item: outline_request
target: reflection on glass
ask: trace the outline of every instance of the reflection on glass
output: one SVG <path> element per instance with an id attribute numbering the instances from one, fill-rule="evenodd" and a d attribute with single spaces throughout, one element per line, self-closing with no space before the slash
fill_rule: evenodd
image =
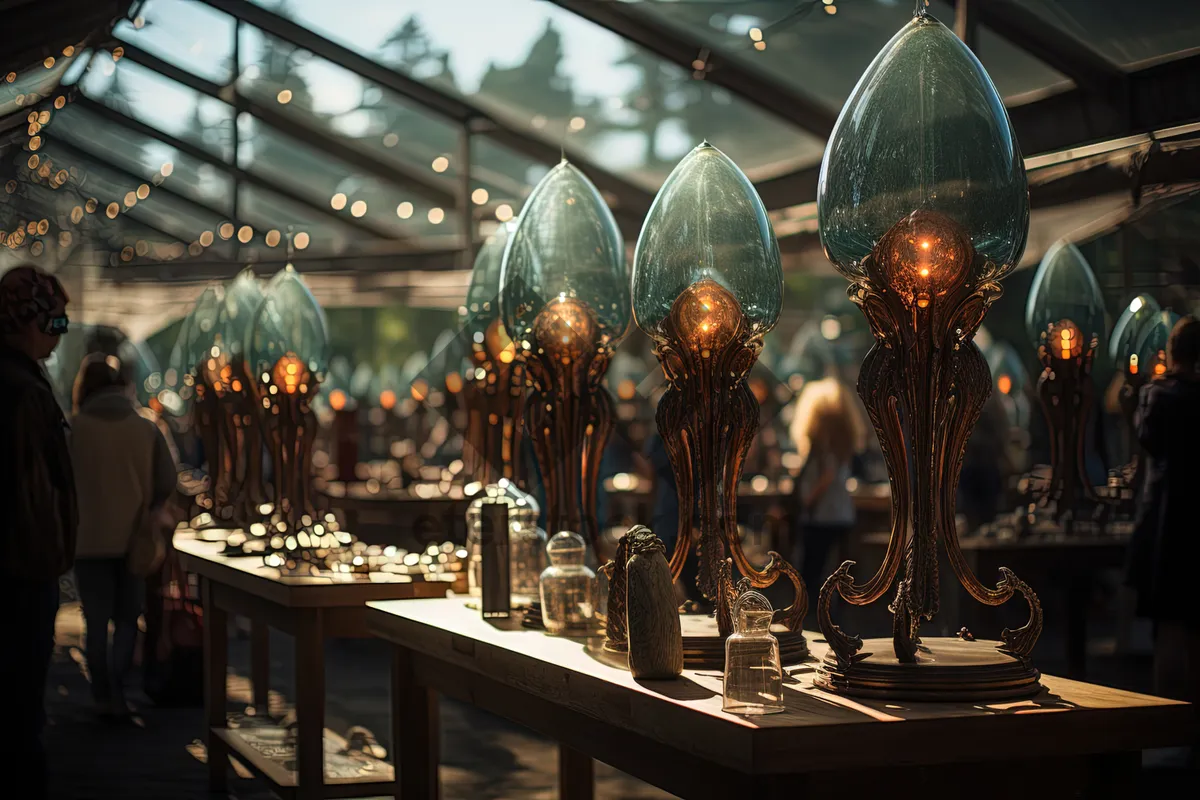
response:
<path id="1" fill-rule="evenodd" d="M 537 526 L 540 509 L 535 499 L 507 480 L 502 478 L 499 483 L 486 486 L 470 503 L 466 512 L 469 592 L 476 597 L 482 596 L 483 554 L 482 546 L 483 508 L 486 503 L 501 503 L 508 507 L 510 572 L 511 606 L 517 608 L 530 606 L 539 595 L 539 582 L 546 563 L 546 533 Z"/>
<path id="2" fill-rule="evenodd" d="M 1115 367 L 1124 370 L 1130 374 L 1138 374 L 1137 353 L 1137 340 L 1144 324 L 1160 311 L 1160 306 L 1153 297 L 1143 294 L 1135 297 L 1122 312 L 1114 326 L 1109 341 L 1109 355 Z"/>
<path id="3" fill-rule="evenodd" d="M 614 217 L 593 184 L 575 167 L 564 160 L 538 184 L 528 201 L 505 252 L 502 270 L 501 308 L 505 327 L 513 338 L 523 340 L 526 348 L 549 332 L 542 327 L 565 325 L 578 341 L 602 348 L 612 347 L 624 337 L 630 321 L 629 283 L 624 264 L 624 245 Z"/>
<path id="4" fill-rule="evenodd" d="M 192 2 L 188 0 L 150 0 L 139 7 L 137 19 L 122 19 L 114 27 L 114 32 L 119 38 L 193 74 L 223 85 L 232 77 L 233 40 L 235 24 L 234 19 L 204 3 Z"/>
<path id="5" fill-rule="evenodd" d="M 1180 316 L 1168 310 L 1162 310 L 1145 320 L 1137 336 L 1136 348 L 1130 359 L 1130 371 L 1134 371 L 1133 357 L 1137 359 L 1135 374 L 1141 374 L 1150 379 L 1165 374 L 1168 368 L 1167 355 L 1169 336 Z"/>
<path id="6" fill-rule="evenodd" d="M 703 281 L 714 281 L 732 294 L 753 333 L 765 332 L 774 326 L 782 306 L 783 276 L 779 248 L 762 202 L 745 174 L 723 153 L 705 141 L 681 161 L 660 190 L 649 213 L 637 244 L 633 274 L 634 313 L 640 328 L 655 337 L 666 335 L 663 326 L 682 292 Z"/>
<path id="7" fill-rule="evenodd" d="M 198 365 L 208 358 L 216 337 L 219 332 L 218 319 L 223 301 L 223 288 L 218 284 L 211 284 L 201 293 L 181 327 L 176 347 L 179 360 L 172 359 L 172 365 L 180 375 L 194 372 Z"/>
<path id="8" fill-rule="evenodd" d="M 550 564 L 540 576 L 540 597 L 543 621 L 547 633 L 553 635 L 586 635 L 593 632 L 596 595 L 596 578 L 594 572 L 584 564 L 587 547 L 582 536 L 571 531 L 561 531 L 551 538 L 546 548 Z"/>
<path id="9" fill-rule="evenodd" d="M 1041 19 L 1046 25 L 1078 40 L 1116 64 L 1124 66 L 1195 48 L 1200 40 L 1200 4 L 1189 2 L 1179 3 L 1172 0 L 1145 0 L 1132 7 L 1123 0 L 1056 0 L 1052 4 L 1041 0 L 1018 0 L 1019 4 Z"/>
<path id="10" fill-rule="evenodd" d="M 1031 285 L 1026 308 L 1026 329 L 1032 343 L 1038 347 L 1047 335 L 1058 331 L 1051 346 L 1071 353 L 1078 348 L 1086 348 L 1091 337 L 1103 337 L 1105 330 L 1103 297 L 1091 268 L 1077 246 L 1061 240 L 1053 246 L 1042 259 Z M 1074 327 L 1064 327 L 1063 322 L 1070 322 Z M 1063 341 L 1067 341 L 1069 346 L 1063 347 Z"/>
<path id="11" fill-rule="evenodd" d="M 324 312 L 299 274 L 289 265 L 270 280 L 265 291 L 265 299 L 256 314 L 251 334 L 250 351 L 251 362 L 260 378 L 264 375 L 270 375 L 289 358 L 298 360 L 317 381 L 323 380 L 329 357 L 329 340 L 326 320 Z"/>
<path id="12" fill-rule="evenodd" d="M 235 362 L 247 352 L 254 317 L 264 301 L 264 293 L 261 283 L 252 269 L 248 268 L 241 271 L 225 289 L 224 297 L 218 315 L 217 326 L 222 338 L 224 348 Z"/>
<path id="13" fill-rule="evenodd" d="M 956 229 L 968 238 L 978 257 L 971 269 L 996 279 L 1015 266 L 1024 250 L 1028 231 L 1029 207 L 1024 165 L 1003 104 L 988 75 L 970 50 L 947 28 L 931 16 L 921 14 L 902 27 L 864 73 L 843 110 L 827 146 L 818 187 L 818 221 L 825 254 L 842 273 L 853 279 L 865 275 L 863 260 L 889 231 L 916 211 L 923 211 L 921 227 L 931 219 L 950 220 L 945 235 Z M 907 232 L 923 242 L 937 232 L 913 229 Z"/>
<path id="14" fill-rule="evenodd" d="M 726 639 L 723 684 L 723 710 L 729 713 L 744 715 L 760 715 L 784 712 L 782 667 L 778 641 L 771 631 L 773 609 L 766 597 L 757 591 L 745 590 L 733 602 L 732 613 L 735 631 Z"/>

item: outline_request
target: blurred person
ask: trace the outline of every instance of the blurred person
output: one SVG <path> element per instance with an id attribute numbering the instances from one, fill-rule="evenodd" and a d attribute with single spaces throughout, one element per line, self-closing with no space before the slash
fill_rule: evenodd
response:
<path id="1" fill-rule="evenodd" d="M 866 427 L 855 397 L 847 387 L 835 378 L 830 377 L 807 383 L 796 400 L 789 433 L 802 463 L 799 479 L 796 483 L 799 509 L 797 533 L 793 535 L 792 564 L 798 565 L 810 597 L 810 609 L 815 608 L 815 599 L 826 576 L 825 565 L 835 544 L 850 533 L 856 521 L 856 510 L 847 483 L 851 476 L 855 456 L 865 448 Z"/>
<path id="2" fill-rule="evenodd" d="M 20 774 L 26 790 L 22 797 L 43 798 L 47 796 L 46 756 L 43 741 L 45 687 L 54 641 L 54 623 L 59 601 L 59 578 L 69 570 L 74 557 L 78 514 L 67 436 L 67 424 L 40 362 L 49 357 L 68 328 L 67 295 L 58 279 L 32 266 L 19 266 L 0 276 L 0 442 L 0 541 L 3 547 L 0 604 L 6 614 L 4 654 L 0 659 L 0 683 L 6 691 L 9 738 L 0 750 L 0 775 Z"/>
<path id="3" fill-rule="evenodd" d="M 95 709 L 102 718 L 123 718 L 129 714 L 124 690 L 134 655 L 145 586 L 145 574 L 135 574 L 131 565 L 131 546 L 136 536 L 163 537 L 172 525 L 167 504 L 176 486 L 176 468 L 166 441 L 155 424 L 138 414 L 128 364 L 113 356 L 95 352 L 84 359 L 74 385 L 71 452 L 81 515 L 76 553 L 75 576 L 86 626 L 85 648 Z M 110 620 L 114 627 L 111 653 L 108 640 Z M 138 568 L 153 570 L 153 564 Z"/>
<path id="4" fill-rule="evenodd" d="M 1200 381 L 1200 319 L 1186 315 L 1173 328 L 1167 344 L 1167 371 L 1142 388 L 1136 420 L 1138 440 L 1147 454 L 1146 477 L 1139 503 L 1136 527 L 1130 550 L 1129 581 L 1138 592 L 1138 613 L 1153 620 L 1155 632 L 1154 678 L 1156 694 L 1195 703 L 1200 700 L 1200 608 L 1193 594 L 1193 567 L 1200 558 L 1195 494 L 1200 484 Z M 1198 754 L 1193 746 L 1192 759 Z"/>

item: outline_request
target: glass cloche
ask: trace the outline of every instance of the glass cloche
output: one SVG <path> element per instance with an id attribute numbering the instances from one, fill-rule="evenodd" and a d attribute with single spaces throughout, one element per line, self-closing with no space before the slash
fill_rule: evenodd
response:
<path id="1" fill-rule="evenodd" d="M 639 327 L 654 339 L 665 336 L 664 326 L 678 298 L 690 289 L 710 280 L 729 292 L 753 334 L 772 329 L 782 308 L 783 276 L 779 248 L 764 205 L 748 178 L 724 153 L 706 142 L 693 149 L 674 169 L 658 193 L 646 219 L 635 251 L 633 276 L 634 316 Z"/>
<path id="2" fill-rule="evenodd" d="M 469 592 L 473 596 L 482 596 L 482 512 L 486 503 L 502 503 L 508 506 L 511 605 L 515 608 L 530 606 L 538 598 L 540 577 L 545 565 L 546 533 L 537 526 L 540 509 L 535 499 L 522 491 L 513 483 L 503 478 L 497 483 L 486 486 L 469 502 L 466 514 Z"/>
<path id="3" fill-rule="evenodd" d="M 318 382 L 323 381 L 329 358 L 329 336 L 324 312 L 299 274 L 289 265 L 270 280 L 265 291 L 265 298 L 256 313 L 251 333 L 249 356 L 257 378 L 265 384 L 282 382 L 284 391 L 293 386 L 303 373 L 302 366 Z M 295 366 L 299 371 L 288 371 Z"/>
<path id="4" fill-rule="evenodd" d="M 1034 346 L 1041 346 L 1044 337 L 1053 344 L 1054 354 L 1069 353 L 1069 357 L 1078 357 L 1087 347 L 1091 337 L 1103 337 L 1105 330 L 1105 310 L 1103 297 L 1091 267 L 1075 245 L 1062 241 L 1053 245 L 1043 258 L 1034 277 L 1029 293 L 1026 309 L 1026 324 L 1027 332 Z"/>
<path id="5" fill-rule="evenodd" d="M 570 531 L 561 531 L 553 536 L 545 548 L 551 564 L 541 574 L 540 593 L 543 621 L 546 631 L 553 635 L 587 635 L 594 632 L 597 587 L 595 573 L 584 564 L 588 548 L 582 536 Z"/>
<path id="6" fill-rule="evenodd" d="M 1144 322 L 1137 336 L 1137 343 L 1130 360 L 1130 371 L 1134 374 L 1142 373 L 1148 380 L 1167 372 L 1167 355 L 1168 343 L 1171 332 L 1181 317 L 1170 310 L 1162 310 Z M 1133 365 L 1136 356 L 1136 366 Z"/>
<path id="7" fill-rule="evenodd" d="M 472 359 L 477 366 L 500 359 L 508 364 L 513 360 L 514 348 L 501 318 L 500 303 L 501 271 L 504 253 L 510 236 L 517 228 L 518 220 L 512 220 L 500 224 L 481 246 L 475 261 L 464 307 L 463 328 L 471 340 Z"/>
<path id="8" fill-rule="evenodd" d="M 248 268 L 239 273 L 225 289 L 223 299 L 218 310 L 216 327 L 222 338 L 222 349 L 226 350 L 234 362 L 244 357 L 250 337 L 255 315 L 264 300 L 264 294 L 261 282 L 252 270 Z"/>
<path id="9" fill-rule="evenodd" d="M 1137 339 L 1144 325 L 1162 310 L 1154 297 L 1143 294 L 1135 297 L 1122 312 L 1114 326 L 1109 341 L 1109 355 L 1114 366 L 1127 374 L 1138 375 L 1138 366 L 1137 359 L 1132 357 L 1137 356 Z"/>
<path id="10" fill-rule="evenodd" d="M 904 220 L 937 224 L 933 234 L 946 235 L 945 220 L 953 224 L 945 244 L 957 247 L 965 236 L 976 252 L 976 263 L 967 266 L 975 277 L 1000 278 L 1017 264 L 1025 248 L 1029 222 L 1029 203 L 1024 164 L 1004 104 L 986 71 L 968 47 L 919 3 L 916 15 L 883 48 L 860 79 L 841 112 L 827 145 L 818 183 L 818 223 L 824 251 L 840 272 L 853 279 L 866 276 L 864 261 L 886 234 Z M 910 230 L 917 241 L 930 241 L 925 230 Z M 946 286 L 957 276 L 946 276 Z"/>
<path id="11" fill-rule="evenodd" d="M 630 322 L 630 299 L 623 241 L 614 217 L 595 186 L 575 166 L 564 160 L 551 170 L 535 187 L 506 246 L 501 269 L 501 309 L 504 326 L 513 339 L 531 346 L 535 340 L 548 344 L 568 335 L 576 337 L 583 347 L 611 348 L 625 336 Z"/>

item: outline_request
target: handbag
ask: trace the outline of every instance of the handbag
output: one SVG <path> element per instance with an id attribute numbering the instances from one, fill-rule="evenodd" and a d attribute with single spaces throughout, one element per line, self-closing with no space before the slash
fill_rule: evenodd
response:
<path id="1" fill-rule="evenodd" d="M 168 502 L 155 509 L 146 509 L 142 516 L 141 522 L 130 541 L 127 553 L 127 565 L 130 572 L 139 577 L 146 577 L 158 571 L 162 565 L 166 555 L 166 537 L 174 525 L 174 518 Z"/>

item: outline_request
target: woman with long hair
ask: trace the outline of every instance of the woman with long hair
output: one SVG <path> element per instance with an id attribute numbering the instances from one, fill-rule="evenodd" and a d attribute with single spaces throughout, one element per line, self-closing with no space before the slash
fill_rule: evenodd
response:
<path id="1" fill-rule="evenodd" d="M 806 384 L 795 402 L 790 428 L 790 436 L 802 462 L 797 491 L 800 510 L 798 535 L 793 536 L 793 564 L 798 564 L 810 597 L 815 598 L 826 574 L 825 563 L 836 542 L 850 532 L 856 521 L 855 507 L 848 486 L 853 460 L 865 448 L 866 426 L 857 400 L 847 387 L 835 378 L 827 377 Z"/>

